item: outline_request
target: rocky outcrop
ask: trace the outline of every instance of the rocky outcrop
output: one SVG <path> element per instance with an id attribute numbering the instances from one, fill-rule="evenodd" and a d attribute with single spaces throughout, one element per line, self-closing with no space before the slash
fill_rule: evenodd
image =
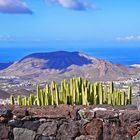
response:
<path id="1" fill-rule="evenodd" d="M 0 106 L 0 140 L 140 140 L 140 113 L 135 106 L 117 106 L 119 107 L 106 105 L 100 106 L 78 106 L 58 105 L 60 106 L 36 107 L 31 107 L 9 106 Z"/>

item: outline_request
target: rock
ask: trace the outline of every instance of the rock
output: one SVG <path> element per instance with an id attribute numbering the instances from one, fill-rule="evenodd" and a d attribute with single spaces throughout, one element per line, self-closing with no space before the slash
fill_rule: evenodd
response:
<path id="1" fill-rule="evenodd" d="M 76 136 L 80 135 L 80 131 L 79 124 L 80 126 L 79 122 L 78 122 L 70 121 L 72 122 L 67 122 L 69 123 L 65 122 L 59 127 L 56 138 L 58 139 L 56 140 L 73 140 Z"/>
<path id="2" fill-rule="evenodd" d="M 3 124 L 0 123 L 0 140 L 8 140 L 9 129 L 7 125 Z"/>
<path id="3" fill-rule="evenodd" d="M 14 128 L 13 131 L 14 136 L 14 140 L 34 140 L 35 138 L 36 133 L 34 131 L 22 128 Z"/>
<path id="4" fill-rule="evenodd" d="M 32 116 L 34 118 L 41 118 L 41 117 L 54 119 L 57 118 L 57 119 L 62 118 L 71 118 L 71 113 L 73 108 L 71 107 L 73 106 L 64 105 L 60 105 L 56 107 L 57 106 L 38 107 L 31 107 L 27 109 L 30 116 Z"/>
<path id="5" fill-rule="evenodd" d="M 97 110 L 96 113 L 96 118 L 109 119 L 119 118 L 119 112 L 117 111 L 107 111 Z"/>
<path id="6" fill-rule="evenodd" d="M 103 126 L 103 136 L 104 140 L 131 140 L 131 137 L 128 133 L 125 127 L 121 127 L 121 125 L 120 125 L 116 122 L 105 122 Z"/>
<path id="7" fill-rule="evenodd" d="M 80 110 L 78 112 L 80 116 L 82 119 L 91 120 L 95 117 L 95 113 L 97 113 L 93 110 L 84 109 Z"/>
<path id="8" fill-rule="evenodd" d="M 57 131 L 57 122 L 55 121 L 51 122 L 47 122 L 40 125 L 37 131 L 37 134 L 41 134 L 41 135 L 49 137 L 50 136 L 55 136 Z"/>
<path id="9" fill-rule="evenodd" d="M 103 139 L 103 122 L 100 120 L 95 118 L 90 122 L 86 124 L 86 125 L 81 128 L 81 134 L 86 135 L 91 135 L 97 138 L 98 139 Z"/>
<path id="10" fill-rule="evenodd" d="M 140 132 L 138 132 L 137 135 L 134 136 L 132 140 L 140 140 Z"/>
<path id="11" fill-rule="evenodd" d="M 13 116 L 12 114 L 12 110 L 4 108 L 2 109 L 0 109 L 0 116 L 4 117 L 9 118 Z"/>
<path id="12" fill-rule="evenodd" d="M 83 135 L 79 136 L 81 137 L 76 137 L 76 139 L 74 140 L 97 140 L 97 138 L 95 136 L 91 135 L 85 135 L 87 136 Z"/>
<path id="13" fill-rule="evenodd" d="M 133 122 L 139 120 L 140 120 L 140 112 L 138 111 L 133 110 L 135 111 L 131 110 L 128 110 L 130 111 L 126 111 L 122 112 L 122 115 L 120 117 L 121 122 L 130 122 L 128 121 Z"/>
<path id="14" fill-rule="evenodd" d="M 140 112 L 133 110 L 135 111 L 130 110 L 132 111 L 129 110 L 129 111 L 122 112 L 124 113 L 120 116 L 121 124 L 124 128 L 125 126 L 130 136 L 131 134 L 132 138 L 134 136 L 140 131 Z"/>
<path id="15" fill-rule="evenodd" d="M 114 110 L 138 110 L 137 106 L 135 105 L 126 105 L 122 106 L 123 105 L 119 106 L 113 106 Z"/>
<path id="16" fill-rule="evenodd" d="M 22 127 L 22 123 L 23 125 L 22 121 L 18 120 L 13 120 L 15 119 L 11 120 L 8 122 L 9 127 L 10 126 L 13 127 L 17 127 L 18 128 Z"/>
<path id="17" fill-rule="evenodd" d="M 23 107 L 19 106 L 15 108 L 12 112 L 16 119 L 17 118 L 25 118 L 23 117 L 28 116 L 28 112 L 26 107 Z"/>
<path id="18" fill-rule="evenodd" d="M 40 135 L 37 135 L 35 138 L 35 140 L 56 140 L 56 138 L 51 136 L 48 137 Z"/>
<path id="19" fill-rule="evenodd" d="M 25 128 L 29 129 L 30 130 L 37 131 L 38 127 L 40 126 L 40 122 L 38 121 L 24 121 L 22 127 Z"/>

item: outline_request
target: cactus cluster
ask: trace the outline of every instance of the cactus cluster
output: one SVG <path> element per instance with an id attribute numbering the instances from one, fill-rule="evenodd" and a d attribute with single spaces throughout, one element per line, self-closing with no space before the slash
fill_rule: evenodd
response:
<path id="1" fill-rule="evenodd" d="M 59 86 L 57 82 L 52 81 L 50 85 L 48 84 L 43 88 L 42 89 L 40 85 L 37 85 L 36 93 L 36 97 L 32 94 L 31 93 L 30 97 L 26 97 L 22 98 L 19 96 L 15 100 L 13 96 L 10 97 L 10 102 L 12 105 L 16 104 L 26 106 L 30 106 L 35 105 L 39 106 L 56 105 L 62 104 L 75 105 L 91 105 L 95 104 L 95 105 L 99 104 L 103 104 L 122 105 L 127 105 L 132 103 L 132 91 L 131 87 L 129 87 L 127 97 L 125 91 L 121 91 L 115 88 L 113 82 L 111 81 L 109 86 L 106 85 L 104 86 L 99 82 L 93 84 L 88 80 L 83 79 L 80 77 L 75 77 L 69 80 L 68 82 L 66 79 L 62 80 L 60 85 Z"/>

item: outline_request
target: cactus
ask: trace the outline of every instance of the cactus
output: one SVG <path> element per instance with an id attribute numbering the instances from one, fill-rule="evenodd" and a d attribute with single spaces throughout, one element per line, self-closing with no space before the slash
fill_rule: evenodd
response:
<path id="1" fill-rule="evenodd" d="M 30 105 L 34 105 L 35 98 L 33 94 L 31 94 L 30 97 L 29 101 L 30 99 Z"/>
<path id="2" fill-rule="evenodd" d="M 12 94 L 10 97 L 10 104 L 13 105 L 15 104 L 14 97 Z"/>
<path id="3" fill-rule="evenodd" d="M 45 94 L 43 90 L 40 90 L 40 94 L 41 106 L 45 106 Z"/>
<path id="4" fill-rule="evenodd" d="M 125 93 L 126 92 L 122 91 L 121 96 L 121 105 L 125 105 Z"/>
<path id="5" fill-rule="evenodd" d="M 21 96 L 18 96 L 17 99 L 17 103 L 18 105 L 22 105 L 22 101 Z"/>
<path id="6" fill-rule="evenodd" d="M 132 90 L 131 85 L 128 89 L 128 93 L 127 102 L 128 105 L 132 104 Z"/>
<path id="7" fill-rule="evenodd" d="M 110 104 L 112 104 L 112 94 L 110 93 L 107 94 L 108 98 L 107 103 Z"/>
<path id="8" fill-rule="evenodd" d="M 114 91 L 114 85 L 112 81 L 110 83 L 110 93 L 113 93 Z"/>
<path id="9" fill-rule="evenodd" d="M 98 91 L 97 87 L 98 89 L 98 86 L 96 82 L 94 85 L 94 103 L 95 105 L 99 104 Z"/>
<path id="10" fill-rule="evenodd" d="M 35 97 L 32 93 L 28 99 L 28 97 L 20 98 L 22 97 L 18 96 L 16 102 L 18 105 L 28 106 L 35 105 L 42 106 L 53 105 L 66 104 L 75 105 L 73 104 L 80 105 L 86 105 L 91 104 L 89 105 L 96 104 L 94 105 L 101 104 L 105 104 L 120 105 L 131 104 L 132 102 L 132 89 L 130 86 L 128 90 L 128 96 L 126 101 L 125 98 L 125 93 L 124 91 L 120 92 L 118 89 L 114 88 L 114 85 L 112 81 L 110 82 L 110 86 L 109 91 L 107 85 L 104 86 L 104 89 L 100 82 L 92 84 L 89 80 L 84 80 L 80 77 L 76 78 L 76 77 L 72 78 L 71 78 L 69 82 L 65 79 L 61 81 L 61 85 L 59 87 L 57 82 L 52 81 L 50 85 L 48 84 L 43 88 L 40 87 L 40 85 L 37 85 L 36 91 L 36 95 Z M 13 106 L 15 103 L 14 96 L 10 96 L 10 102 Z"/>
<path id="11" fill-rule="evenodd" d="M 103 97 L 102 84 L 100 82 L 98 87 L 99 89 L 98 88 L 99 91 L 99 104 L 103 104 Z"/>
<path id="12" fill-rule="evenodd" d="M 106 104 L 107 104 L 107 100 L 108 88 L 106 84 L 104 87 L 103 99 L 103 103 Z"/>
<path id="13" fill-rule="evenodd" d="M 41 106 L 41 102 L 40 93 L 40 86 L 38 84 L 36 89 L 37 99 L 37 105 L 40 106 Z"/>

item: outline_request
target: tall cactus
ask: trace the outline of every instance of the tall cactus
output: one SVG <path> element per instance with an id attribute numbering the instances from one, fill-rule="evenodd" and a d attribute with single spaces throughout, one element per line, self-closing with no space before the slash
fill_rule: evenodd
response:
<path id="1" fill-rule="evenodd" d="M 10 97 L 10 104 L 13 105 L 15 104 L 14 97 L 12 94 Z"/>
<path id="2" fill-rule="evenodd" d="M 118 89 L 114 88 L 114 85 L 112 81 L 110 83 L 110 88 L 108 88 L 106 84 L 104 87 L 104 89 L 100 82 L 92 84 L 89 80 L 84 80 L 80 77 L 76 78 L 77 77 L 72 77 L 69 82 L 65 79 L 61 81 L 61 85 L 59 86 L 57 82 L 52 81 L 50 85 L 48 84 L 43 88 L 41 88 L 38 84 L 36 90 L 36 95 L 35 97 L 32 93 L 29 98 L 27 97 L 21 98 L 19 95 L 17 98 L 15 103 L 15 101 L 14 96 L 10 96 L 10 103 L 14 105 L 16 103 L 19 105 L 28 106 L 35 105 L 42 106 L 53 105 L 66 104 L 75 105 L 73 104 L 80 105 L 86 105 L 91 104 L 89 105 L 96 104 L 94 105 L 101 104 L 107 104 L 120 105 L 131 104 L 132 102 L 132 88 L 130 87 L 129 86 L 127 100 L 125 100 L 125 93 L 124 91 L 120 92 Z"/>
<path id="3" fill-rule="evenodd" d="M 128 89 L 128 93 L 127 102 L 128 105 L 132 104 L 132 90 L 131 85 Z"/>
<path id="4" fill-rule="evenodd" d="M 98 91 L 97 87 L 97 83 L 95 83 L 94 86 L 94 103 L 95 105 L 99 104 L 98 92 L 97 89 Z"/>
<path id="5" fill-rule="evenodd" d="M 22 103 L 21 96 L 18 95 L 17 99 L 17 103 L 18 105 L 22 105 Z"/>
<path id="6" fill-rule="evenodd" d="M 107 100 L 108 88 L 106 84 L 104 87 L 103 99 L 103 103 L 106 104 L 107 104 Z"/>
<path id="7" fill-rule="evenodd" d="M 98 86 L 99 90 L 99 104 L 103 104 L 103 92 L 102 85 L 103 84 L 99 83 L 99 88 Z"/>
<path id="8" fill-rule="evenodd" d="M 30 105 L 34 105 L 35 98 L 33 94 L 31 94 L 29 99 L 30 101 Z"/>
<path id="9" fill-rule="evenodd" d="M 113 93 L 114 91 L 114 85 L 112 81 L 110 81 L 110 93 Z"/>
<path id="10" fill-rule="evenodd" d="M 125 91 L 122 91 L 121 96 L 121 105 L 125 105 Z"/>

